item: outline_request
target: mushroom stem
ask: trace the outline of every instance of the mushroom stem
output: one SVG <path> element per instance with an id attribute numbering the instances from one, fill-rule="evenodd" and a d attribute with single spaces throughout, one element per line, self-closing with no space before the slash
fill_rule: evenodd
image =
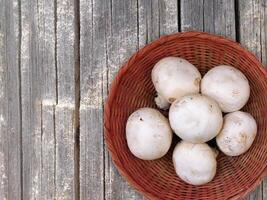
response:
<path id="1" fill-rule="evenodd" d="M 217 158 L 219 154 L 219 152 L 217 148 L 212 148 L 213 152 L 214 152 L 215 158 Z"/>
<path id="2" fill-rule="evenodd" d="M 157 94 L 157 96 L 155 98 L 155 102 L 156 104 L 160 109 L 165 110 L 169 109 L 170 105 L 170 103 L 166 100 L 159 94 Z"/>

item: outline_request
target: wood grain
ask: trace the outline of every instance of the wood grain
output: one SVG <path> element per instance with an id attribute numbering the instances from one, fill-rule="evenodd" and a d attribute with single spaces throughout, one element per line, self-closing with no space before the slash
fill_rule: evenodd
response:
<path id="1" fill-rule="evenodd" d="M 138 0 L 138 30 L 139 48 L 140 48 L 158 38 L 163 35 L 165 35 L 177 32 L 179 30 L 178 23 L 178 1 L 174 0 L 168 0 L 170 1 L 162 0 Z"/>
<path id="2" fill-rule="evenodd" d="M 56 199 L 65 199 L 63 200 L 75 199 L 76 192 L 75 189 L 75 180 L 74 176 L 75 170 L 74 161 L 75 135 L 75 124 L 74 120 L 75 118 L 74 105 L 69 103 L 61 103 L 56 106 L 55 113 L 55 126 L 56 138 L 55 136 L 56 142 L 56 169 L 55 178 L 56 184 L 55 182 L 56 188 Z"/>
<path id="3" fill-rule="evenodd" d="M 181 0 L 181 30 L 184 31 L 192 30 L 203 31 L 215 34 L 224 36 L 235 40 L 236 36 L 235 25 L 235 5 L 234 0 L 193 0 Z"/>
<path id="4" fill-rule="evenodd" d="M 103 104 L 107 91 L 107 84 L 106 33 L 106 26 L 109 22 L 108 17 L 108 1 L 104 0 L 101 1 L 83 0 L 80 3 L 80 20 L 81 24 L 80 53 L 80 68 L 81 90 L 80 113 L 80 195 L 81 199 L 89 199 L 93 200 L 104 199 L 105 196 L 104 191 L 104 169 L 103 116 Z"/>
<path id="5" fill-rule="evenodd" d="M 46 101 L 42 101 L 42 125 L 41 129 L 42 135 L 41 158 L 42 162 L 41 175 L 41 189 L 40 187 L 41 197 L 44 199 L 55 199 L 56 191 L 55 176 L 56 170 L 55 165 L 56 153 L 55 148 L 56 150 L 55 127 L 55 106 L 52 102 L 52 104 Z"/>
<path id="6" fill-rule="evenodd" d="M 138 49 L 138 2 L 135 0 L 130 0 L 126 1 L 122 0 L 117 0 L 115 1 L 111 1 L 112 3 L 107 4 L 108 20 L 106 28 L 107 47 L 107 51 L 108 83 L 110 84 L 119 68 L 127 59 L 131 55 Z M 115 168 L 106 149 L 105 152 L 105 199 L 109 200 L 118 199 L 142 199 L 142 197 L 126 183 Z"/>
<path id="7" fill-rule="evenodd" d="M 104 105 L 111 82 L 122 64 L 138 49 L 161 36 L 179 31 L 194 30 L 204 31 L 224 36 L 239 41 L 267 65 L 267 0 L 261 0 L 102 0 L 20 0 L 0 0 L 0 199 L 90 199 L 95 200 L 102 199 L 113 200 L 128 199 L 145 199 L 123 179 L 114 166 L 104 143 L 103 119 Z M 261 200 L 267 199 L 267 179 L 246 199 Z"/>
<path id="8" fill-rule="evenodd" d="M 196 30 L 200 31 L 204 31 L 204 5 L 203 0 L 181 0 L 181 7 L 180 5 L 181 16 L 180 20 L 181 24 L 181 30 L 184 31 Z"/>
<path id="9" fill-rule="evenodd" d="M 157 0 L 139 0 L 138 3 L 138 22 L 139 28 L 138 26 L 139 32 L 139 48 L 140 48 L 158 38 L 159 38 L 160 34 L 160 18 L 159 1 Z"/>
<path id="10" fill-rule="evenodd" d="M 56 12 L 57 16 L 56 31 L 56 44 L 57 55 L 56 59 L 57 67 L 57 81 L 58 101 L 55 110 L 56 152 L 56 171 L 55 175 L 56 181 L 56 199 L 74 199 L 79 197 L 76 184 L 78 184 L 75 177 L 76 173 L 77 158 L 76 157 L 76 150 L 77 146 L 76 141 L 76 129 L 78 121 L 76 115 L 78 114 L 75 102 L 76 98 L 75 88 L 75 73 L 77 65 L 78 48 L 77 44 L 79 41 L 77 30 L 76 8 L 76 0 L 58 0 Z"/>
<path id="11" fill-rule="evenodd" d="M 252 52 L 266 65 L 267 63 L 267 13 L 266 15 L 267 9 L 267 4 L 266 0 L 252 0 L 244 1 L 240 0 L 239 2 L 240 30 L 240 40 L 241 44 L 242 44 Z"/>
<path id="12" fill-rule="evenodd" d="M 267 2 L 264 0 L 251 0 L 245 1 L 239 0 L 238 5 L 239 9 L 240 33 L 240 43 L 246 47 L 260 59 L 266 66 L 267 62 Z M 245 199 L 250 200 L 265 200 L 267 197 L 266 187 L 267 181 L 266 179 L 260 186 Z"/>
<path id="13" fill-rule="evenodd" d="M 165 35 L 177 32 L 179 30 L 178 23 L 178 15 L 179 17 L 178 8 L 178 1 L 174 0 L 159 0 L 159 25 L 160 35 Z"/>
<path id="14" fill-rule="evenodd" d="M 19 59 L 20 55 L 19 52 L 20 40 L 19 25 L 20 21 L 18 1 L 14 0 L 10 1 L 6 0 L 2 0 L 0 3 L 0 199 L 21 199 L 21 154 L 21 129 L 20 96 L 20 63 Z"/>
<path id="15" fill-rule="evenodd" d="M 235 40 L 236 38 L 235 6 L 235 1 L 233 0 L 205 0 L 203 8 L 204 8 L 204 22 L 203 27 L 205 32 L 207 32 L 223 36 Z"/>
<path id="16" fill-rule="evenodd" d="M 55 182 L 55 175 L 56 171 L 55 166 L 55 120 L 55 106 L 57 98 L 56 77 L 56 63 L 55 52 L 56 54 L 55 46 L 56 40 L 55 36 L 56 32 L 54 24 L 55 24 L 55 15 L 54 11 L 56 7 L 53 1 L 38 1 L 37 8 L 37 14 L 33 17 L 37 19 L 36 25 L 34 28 L 36 32 L 37 36 L 38 46 L 38 55 L 37 68 L 41 69 L 38 79 L 41 83 L 37 89 L 41 90 L 41 97 L 40 101 L 41 111 L 41 125 L 40 129 L 41 133 L 41 141 L 40 152 L 41 156 L 42 157 L 38 158 L 42 164 L 38 166 L 42 168 L 37 169 L 38 176 L 37 185 L 40 185 L 37 191 L 34 191 L 38 198 L 50 199 L 55 198 L 56 187 Z M 31 196 L 32 199 L 35 196 Z M 33 82 L 32 84 L 37 84 Z"/>
<path id="17" fill-rule="evenodd" d="M 23 0 L 21 3 L 21 77 L 22 121 L 22 138 L 23 160 L 22 166 L 23 174 L 23 199 L 41 199 L 43 194 L 49 196 L 54 196 L 54 190 L 45 186 L 54 181 L 54 156 L 50 157 L 54 150 L 54 144 L 46 145 L 48 141 L 54 141 L 54 134 L 49 131 L 47 124 L 53 124 L 53 120 L 54 116 L 45 102 L 52 106 L 56 103 L 55 47 L 55 32 L 54 23 L 55 19 L 54 10 L 55 6 L 53 1 L 35 1 Z"/>
<path id="18" fill-rule="evenodd" d="M 31 1 L 25 0 L 21 2 L 21 32 L 22 36 L 21 45 L 21 80 L 22 102 L 22 145 L 23 151 L 23 199 L 47 199 L 51 198 L 64 199 L 74 199 L 75 195 L 74 161 L 75 137 L 75 76 L 75 37 L 74 2 L 70 1 L 64 1 L 56 2 L 52 0 L 48 1 Z"/>

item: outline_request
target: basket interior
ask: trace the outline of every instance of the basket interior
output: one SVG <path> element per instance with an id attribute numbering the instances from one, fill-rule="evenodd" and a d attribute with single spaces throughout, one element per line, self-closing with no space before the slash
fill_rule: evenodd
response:
<path id="1" fill-rule="evenodd" d="M 194 37 L 190 38 L 178 38 L 164 41 L 158 45 L 154 45 L 149 51 L 145 51 L 127 66 L 127 70 L 120 78 L 111 107 L 110 118 L 110 130 L 106 135 L 108 145 L 112 150 L 113 159 L 120 165 L 119 169 L 124 176 L 136 187 L 144 193 L 147 197 L 158 199 L 226 199 L 240 195 L 249 192 L 262 174 L 267 162 L 267 80 L 262 70 L 259 70 L 259 63 L 247 56 L 246 51 L 239 48 L 235 48 L 222 42 L 210 41 L 204 38 Z M 218 164 L 217 173 L 214 179 L 209 183 L 202 186 L 192 186 L 183 182 L 176 174 L 172 162 L 172 152 L 179 139 L 175 136 L 172 146 L 167 155 L 160 159 L 153 161 L 143 161 L 133 156 L 128 149 L 125 136 L 125 127 L 128 116 L 137 109 L 143 107 L 151 107 L 156 108 L 154 101 L 155 91 L 151 79 L 151 71 L 156 62 L 167 56 L 175 56 L 184 58 L 196 66 L 203 76 L 208 70 L 217 65 L 224 64 L 234 66 L 240 70 L 245 74 L 249 81 L 251 89 L 251 95 L 248 103 L 242 110 L 250 113 L 255 117 L 258 127 L 258 133 L 254 142 L 249 151 L 242 155 L 237 157 L 229 157 L 220 153 L 218 157 Z"/>

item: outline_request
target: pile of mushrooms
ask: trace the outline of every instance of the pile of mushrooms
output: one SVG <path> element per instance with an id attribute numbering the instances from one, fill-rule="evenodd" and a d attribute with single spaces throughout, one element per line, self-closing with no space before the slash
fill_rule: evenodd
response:
<path id="1" fill-rule="evenodd" d="M 257 134 L 257 125 L 253 116 L 246 112 L 240 111 L 247 102 L 250 95 L 250 88 L 248 80 L 242 72 L 233 67 L 225 65 L 216 66 L 210 70 L 201 79 L 201 75 L 196 67 L 183 58 L 173 57 L 167 57 L 160 60 L 154 67 L 152 71 L 152 81 L 157 92 L 157 96 L 154 101 L 160 110 L 169 110 L 169 117 L 168 119 L 158 110 L 151 108 L 141 108 L 131 114 L 127 121 L 126 128 L 126 138 L 129 149 L 133 155 L 140 159 L 147 160 L 154 160 L 162 157 L 169 151 L 172 141 L 174 132 L 181 140 L 176 146 L 173 152 L 173 164 L 177 175 L 184 181 L 189 184 L 196 185 L 202 185 L 211 181 L 215 177 L 217 164 L 216 158 L 219 151 L 215 148 L 211 148 L 206 142 L 215 138 L 218 149 L 227 156 L 238 156 L 246 152 L 251 146 Z"/>

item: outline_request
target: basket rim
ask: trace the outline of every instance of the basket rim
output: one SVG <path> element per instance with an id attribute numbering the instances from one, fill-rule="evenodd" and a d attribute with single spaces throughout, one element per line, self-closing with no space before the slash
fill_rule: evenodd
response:
<path id="1" fill-rule="evenodd" d="M 133 187 L 140 193 L 146 197 L 152 199 L 159 200 L 159 198 L 155 196 L 141 187 L 136 181 L 134 177 L 130 176 L 126 169 L 123 167 L 123 163 L 117 156 L 117 150 L 113 147 L 113 143 L 109 136 L 113 134 L 110 129 L 110 114 L 112 110 L 112 105 L 115 98 L 116 92 L 121 80 L 121 79 L 135 61 L 144 54 L 149 51 L 151 51 L 164 43 L 169 42 L 178 38 L 199 38 L 214 42 L 220 43 L 233 48 L 245 54 L 255 64 L 255 68 L 261 72 L 263 76 L 267 79 L 267 71 L 262 63 L 258 59 L 254 54 L 249 51 L 239 43 L 225 37 L 217 35 L 204 32 L 194 31 L 190 31 L 186 32 L 178 32 L 173 34 L 162 36 L 159 38 L 146 45 L 136 52 L 121 66 L 112 82 L 108 96 L 108 97 L 104 106 L 104 134 L 105 142 L 114 164 L 123 178 Z M 233 196 L 229 198 L 233 199 L 240 199 L 245 196 L 256 188 L 259 184 L 267 175 L 267 162 L 259 176 L 251 187 L 245 188 L 240 192 Z"/>

